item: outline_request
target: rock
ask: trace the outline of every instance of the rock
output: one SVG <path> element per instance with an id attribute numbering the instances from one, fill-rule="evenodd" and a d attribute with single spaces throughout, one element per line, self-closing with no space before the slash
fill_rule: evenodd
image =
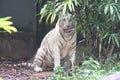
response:
<path id="1" fill-rule="evenodd" d="M 120 72 L 116 72 L 111 74 L 107 76 L 106 76 L 99 80 L 120 80 Z"/>

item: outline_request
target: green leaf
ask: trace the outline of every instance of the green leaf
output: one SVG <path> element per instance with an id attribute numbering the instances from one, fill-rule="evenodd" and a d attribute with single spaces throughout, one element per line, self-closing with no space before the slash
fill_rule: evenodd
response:
<path id="1" fill-rule="evenodd" d="M 100 63 L 99 62 L 94 60 L 94 62 L 96 65 L 100 65 Z"/>
<path id="2" fill-rule="evenodd" d="M 120 22 L 120 14 L 118 14 L 118 18 Z"/>
<path id="3" fill-rule="evenodd" d="M 7 26 L 10 28 L 7 28 L 14 32 L 17 32 L 17 29 L 13 26 Z"/>
<path id="4" fill-rule="evenodd" d="M 17 32 L 17 29 L 15 27 L 11 26 L 6 26 L 2 28 L 4 29 L 4 30 L 11 34 L 13 32 Z"/>
<path id="5" fill-rule="evenodd" d="M 57 8 L 55 9 L 57 13 L 63 6 L 63 4 L 61 4 L 55 7 Z"/>
<path id="6" fill-rule="evenodd" d="M 9 16 L 8 17 L 2 18 L 0 18 L 0 21 L 6 21 L 12 18 Z"/>
<path id="7" fill-rule="evenodd" d="M 75 9 L 73 3 L 70 5 L 72 6 L 72 10 L 75 11 Z"/>
<path id="8" fill-rule="evenodd" d="M 110 12 L 112 16 L 114 11 L 112 5 L 110 5 Z"/>
<path id="9" fill-rule="evenodd" d="M 117 1 L 119 0 L 115 0 L 115 3 L 119 2 Z"/>
<path id="10" fill-rule="evenodd" d="M 90 61 L 84 61 L 82 65 L 86 65 L 90 64 Z"/>
<path id="11" fill-rule="evenodd" d="M 119 47 L 120 47 L 119 39 L 115 38 L 116 45 Z"/>
<path id="12" fill-rule="evenodd" d="M 109 5 L 106 5 L 104 10 L 104 14 L 107 14 L 109 7 Z"/>
<path id="13" fill-rule="evenodd" d="M 45 12 L 47 8 L 47 5 L 43 5 L 45 6 L 41 9 L 40 14 L 46 13 Z"/>
<path id="14" fill-rule="evenodd" d="M 79 5 L 79 2 L 76 0 L 74 0 L 76 6 Z"/>
<path id="15" fill-rule="evenodd" d="M 69 0 L 68 5 L 70 11 L 72 11 L 72 4 L 71 0 Z"/>
<path id="16" fill-rule="evenodd" d="M 103 36 L 102 39 L 106 38 L 109 34 L 107 31 Z"/>
<path id="17" fill-rule="evenodd" d="M 56 16 L 56 14 L 53 14 L 51 18 L 51 25 L 54 21 Z"/>
<path id="18" fill-rule="evenodd" d="M 12 25 L 13 23 L 9 21 L 0 21 L 0 27 L 3 27 L 8 25 Z"/>
<path id="19" fill-rule="evenodd" d="M 120 38 L 118 34 L 114 34 L 114 41 L 119 48 L 119 44 L 120 46 L 119 38 Z"/>
<path id="20" fill-rule="evenodd" d="M 109 45 L 111 42 L 112 37 L 110 35 L 108 42 Z"/>
<path id="21" fill-rule="evenodd" d="M 50 17 L 52 14 L 53 13 L 49 13 L 46 20 L 46 22 L 47 24 Z M 51 17 L 51 19 L 52 19 L 52 18 Z"/>
<path id="22" fill-rule="evenodd" d="M 67 5 L 67 3 L 65 3 L 63 7 L 63 14 L 64 16 L 66 11 Z"/>

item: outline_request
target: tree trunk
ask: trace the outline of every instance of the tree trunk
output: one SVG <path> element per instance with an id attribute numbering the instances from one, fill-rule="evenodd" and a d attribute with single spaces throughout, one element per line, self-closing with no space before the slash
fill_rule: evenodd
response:
<path id="1" fill-rule="evenodd" d="M 107 56 L 111 56 L 115 48 L 115 45 L 112 45 L 108 51 L 108 52 Z"/>

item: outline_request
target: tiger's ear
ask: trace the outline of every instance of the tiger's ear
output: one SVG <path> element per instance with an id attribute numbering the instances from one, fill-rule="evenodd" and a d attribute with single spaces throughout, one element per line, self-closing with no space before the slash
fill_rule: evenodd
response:
<path id="1" fill-rule="evenodd" d="M 74 27 L 76 27 L 77 23 L 76 19 L 75 21 L 74 19 L 73 22 Z"/>
<path id="2" fill-rule="evenodd" d="M 77 25 L 77 21 L 75 19 L 74 23 L 75 27 Z"/>

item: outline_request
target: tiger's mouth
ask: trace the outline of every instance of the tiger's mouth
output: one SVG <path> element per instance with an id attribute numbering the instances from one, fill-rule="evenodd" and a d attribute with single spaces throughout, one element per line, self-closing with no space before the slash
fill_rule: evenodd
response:
<path id="1" fill-rule="evenodd" d="M 66 28 L 62 30 L 66 33 L 69 33 L 73 31 L 69 28 Z"/>
<path id="2" fill-rule="evenodd" d="M 74 28 L 74 27 L 67 26 L 66 28 L 63 28 L 63 30 L 65 33 L 69 33 L 73 32 Z"/>
<path id="3" fill-rule="evenodd" d="M 62 30 L 66 33 L 70 33 L 72 31 L 69 29 L 64 29 Z"/>

